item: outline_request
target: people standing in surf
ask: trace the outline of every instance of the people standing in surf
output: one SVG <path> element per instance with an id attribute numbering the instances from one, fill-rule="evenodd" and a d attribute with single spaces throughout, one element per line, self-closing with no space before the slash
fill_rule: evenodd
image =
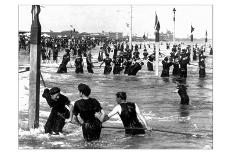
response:
<path id="1" fill-rule="evenodd" d="M 92 56 L 90 52 L 88 52 L 86 59 L 87 67 L 88 73 L 94 73 L 93 70 L 93 64 L 91 58 Z"/>
<path id="2" fill-rule="evenodd" d="M 103 60 L 103 47 L 100 47 L 100 49 L 98 57 L 98 62 L 102 62 Z"/>
<path id="3" fill-rule="evenodd" d="M 133 54 L 133 55 L 132 59 L 135 60 L 135 61 L 140 59 L 139 54 L 140 54 L 138 50 L 136 50 Z"/>
<path id="4" fill-rule="evenodd" d="M 199 59 L 199 77 L 205 77 L 206 75 L 205 69 L 206 65 L 205 67 L 205 61 L 204 57 L 201 57 L 201 59 Z"/>
<path id="5" fill-rule="evenodd" d="M 73 115 L 71 116 L 71 120 L 72 122 L 74 118 L 77 122 L 81 122 L 77 119 L 79 115 L 83 122 L 81 125 L 82 127 L 83 136 L 86 141 L 90 141 L 97 140 L 101 137 L 100 136 L 102 126 L 102 122 L 99 120 L 103 120 L 105 114 L 99 102 L 94 98 L 89 97 L 90 93 L 91 95 L 91 90 L 88 85 L 82 83 L 78 85 L 79 97 L 82 99 L 77 100 L 74 104 L 73 111 Z M 99 119 L 95 117 L 95 113 L 98 113 Z"/>
<path id="6" fill-rule="evenodd" d="M 189 105 L 189 97 L 187 93 L 187 87 L 183 84 L 179 84 L 177 85 L 178 93 L 181 99 L 180 104 L 183 105 Z"/>
<path id="7" fill-rule="evenodd" d="M 124 69 L 124 74 L 128 74 L 132 64 L 132 60 L 127 57 L 123 63 L 122 65 Z"/>
<path id="8" fill-rule="evenodd" d="M 113 55 L 113 59 L 116 59 L 118 50 L 116 45 L 114 43 Z"/>
<path id="9" fill-rule="evenodd" d="M 147 63 L 147 67 L 148 71 L 153 71 L 153 62 L 154 62 L 156 57 L 155 56 L 155 50 L 153 53 L 148 56 Z"/>
<path id="10" fill-rule="evenodd" d="M 60 93 L 60 88 L 56 87 L 54 87 L 50 89 L 50 90 L 46 88 L 43 93 L 41 97 L 45 98 L 48 104 L 52 109 L 50 114 L 44 127 L 45 131 L 45 133 L 54 134 L 58 135 L 58 134 L 62 133 L 62 130 L 65 124 L 66 119 L 67 119 L 67 123 L 71 119 L 70 115 L 72 115 L 72 110 L 73 106 L 72 105 L 67 97 Z"/>
<path id="11" fill-rule="evenodd" d="M 128 71 L 128 75 L 132 75 L 135 76 L 138 72 L 138 71 L 142 69 L 142 66 L 145 64 L 141 61 L 139 62 L 137 61 L 133 61 L 131 66 L 130 67 Z"/>
<path id="12" fill-rule="evenodd" d="M 213 55 L 213 49 L 214 48 L 210 47 L 210 53 L 208 54 Z"/>
<path id="13" fill-rule="evenodd" d="M 78 54 L 74 62 L 75 64 L 76 70 L 75 68 L 75 73 L 79 74 L 80 73 L 84 73 L 83 66 L 84 68 L 84 64 L 83 61 L 82 56 Z"/>
<path id="14" fill-rule="evenodd" d="M 173 63 L 169 61 L 168 57 L 165 57 L 163 61 L 162 59 L 163 69 L 161 75 L 161 77 L 169 77 L 169 71 L 170 67 L 172 64 Z"/>
<path id="15" fill-rule="evenodd" d="M 197 59 L 197 53 L 195 48 L 193 48 L 193 60 L 196 61 Z"/>
<path id="16" fill-rule="evenodd" d="M 175 57 L 173 61 L 173 68 L 172 75 L 175 76 L 179 76 L 180 74 L 179 62 L 179 58 Z"/>
<path id="17" fill-rule="evenodd" d="M 182 49 L 182 51 L 179 62 L 180 66 L 180 77 L 185 78 L 187 78 L 187 65 L 188 65 L 190 60 L 189 56 L 186 52 L 186 49 Z"/>
<path id="18" fill-rule="evenodd" d="M 42 63 L 46 63 L 46 50 L 44 46 L 43 45 L 41 49 Z"/>
<path id="19" fill-rule="evenodd" d="M 187 89 L 186 85 L 182 83 L 178 83 L 177 87 L 178 91 L 177 91 L 181 99 L 179 103 L 179 109 L 178 109 L 180 116 L 180 117 L 183 122 L 183 117 L 184 119 L 185 121 L 187 117 L 187 120 L 190 119 L 189 114 L 189 107 L 190 103 L 188 94 L 187 93 Z"/>
<path id="20" fill-rule="evenodd" d="M 106 58 L 102 60 L 104 61 L 100 64 L 100 69 L 103 63 L 105 63 L 104 72 L 104 74 L 110 74 L 112 70 L 112 60 L 113 59 L 109 58 L 109 54 L 106 54 Z"/>
<path id="21" fill-rule="evenodd" d="M 147 60 L 148 53 L 146 48 L 144 48 L 143 52 L 144 50 L 143 55 L 144 56 L 143 59 L 146 60 Z"/>
<path id="22" fill-rule="evenodd" d="M 121 63 L 122 63 L 120 58 L 121 57 L 117 56 L 116 57 L 113 61 L 114 66 L 113 69 L 113 74 L 115 75 L 116 74 L 120 74 L 121 70 L 122 70 L 121 67 Z"/>
<path id="23" fill-rule="evenodd" d="M 117 104 L 113 109 L 107 116 L 106 114 L 103 120 L 97 112 L 96 114 L 94 115 L 102 121 L 100 122 L 104 122 L 108 120 L 113 116 L 117 114 L 119 115 L 121 119 L 125 129 L 125 133 L 130 135 L 145 134 L 145 129 L 147 130 L 152 130 L 152 129 L 148 124 L 144 117 L 141 113 L 137 104 L 132 102 L 128 102 L 126 92 L 117 92 L 116 95 L 116 100 Z M 142 123 L 139 121 L 140 119 L 142 122 Z M 143 127 L 145 126 L 145 128 Z M 144 123 L 144 126 L 143 125 Z"/>
<path id="24" fill-rule="evenodd" d="M 53 63 L 57 63 L 58 54 L 58 50 L 57 45 L 54 45 L 54 47 L 52 51 L 53 59 Z"/>
<path id="25" fill-rule="evenodd" d="M 69 55 L 70 50 L 69 49 L 65 49 L 65 55 L 64 53 L 63 58 L 61 64 L 60 64 L 58 69 L 57 72 L 58 73 L 67 73 L 67 67 L 66 66 L 67 64 L 70 60 L 70 53 Z"/>

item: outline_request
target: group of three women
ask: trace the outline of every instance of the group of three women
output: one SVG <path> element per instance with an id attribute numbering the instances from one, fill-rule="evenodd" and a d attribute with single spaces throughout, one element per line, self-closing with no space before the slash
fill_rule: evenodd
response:
<path id="1" fill-rule="evenodd" d="M 116 92 L 116 98 L 117 104 L 110 113 L 106 115 L 99 102 L 95 99 L 90 97 L 91 90 L 88 85 L 80 83 L 78 86 L 79 95 L 80 99 L 76 101 L 73 106 L 66 97 L 65 103 L 59 98 L 65 95 L 60 94 L 60 89 L 55 86 L 55 92 L 53 87 L 51 90 L 45 89 L 43 96 L 47 101 L 49 105 L 53 108 L 48 120 L 45 126 L 45 133 L 52 133 L 53 129 L 57 129 L 54 133 L 59 134 L 64 126 L 64 122 L 70 122 L 72 123 L 77 122 L 82 125 L 83 136 L 85 140 L 90 141 L 99 139 L 100 137 L 102 127 L 102 123 L 108 120 L 113 116 L 117 114 L 119 115 L 121 119 L 125 129 L 125 133 L 130 135 L 145 134 L 145 130 L 151 130 L 151 128 L 146 121 L 144 117 L 141 113 L 136 103 L 126 101 L 127 97 L 126 92 Z M 68 109 L 64 107 L 69 105 L 69 110 L 68 115 L 66 110 L 53 110 L 58 105 L 64 109 Z M 51 105 L 51 101 L 53 102 L 52 107 Z M 142 123 L 139 121 L 141 119 Z"/>

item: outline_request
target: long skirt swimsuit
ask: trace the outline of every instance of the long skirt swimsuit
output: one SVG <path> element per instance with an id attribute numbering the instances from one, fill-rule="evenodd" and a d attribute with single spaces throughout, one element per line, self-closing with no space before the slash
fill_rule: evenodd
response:
<path id="1" fill-rule="evenodd" d="M 135 104 L 131 102 L 126 102 L 128 103 L 121 103 L 120 105 L 122 109 L 120 116 L 121 119 L 125 128 L 126 128 L 125 131 L 126 134 L 136 135 L 137 134 L 145 134 L 145 130 L 143 129 L 132 129 L 135 128 L 143 128 L 142 124 L 139 121 L 137 117 L 136 111 L 135 108 Z M 127 128 L 132 128 L 130 129 Z"/>

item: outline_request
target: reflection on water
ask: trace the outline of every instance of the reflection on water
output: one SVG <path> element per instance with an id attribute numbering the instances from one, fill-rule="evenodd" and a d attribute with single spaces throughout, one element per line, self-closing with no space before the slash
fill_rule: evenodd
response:
<path id="1" fill-rule="evenodd" d="M 180 104 L 179 107 L 178 111 L 179 109 L 179 117 L 181 118 L 185 118 L 190 119 L 189 115 L 190 115 L 189 109 L 190 105 L 184 105 Z"/>

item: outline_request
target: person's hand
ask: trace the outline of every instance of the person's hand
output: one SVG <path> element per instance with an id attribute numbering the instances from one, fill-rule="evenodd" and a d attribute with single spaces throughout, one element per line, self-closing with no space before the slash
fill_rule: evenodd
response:
<path id="1" fill-rule="evenodd" d="M 44 90 L 44 91 L 42 95 L 42 97 L 47 98 L 48 98 L 50 94 L 49 93 L 49 89 L 47 88 L 45 89 Z"/>
<path id="2" fill-rule="evenodd" d="M 65 123 L 72 123 L 70 117 L 69 119 L 65 119 Z"/>
<path id="3" fill-rule="evenodd" d="M 99 119 L 100 121 L 101 113 L 102 112 L 96 112 L 95 115 L 95 117 Z"/>

